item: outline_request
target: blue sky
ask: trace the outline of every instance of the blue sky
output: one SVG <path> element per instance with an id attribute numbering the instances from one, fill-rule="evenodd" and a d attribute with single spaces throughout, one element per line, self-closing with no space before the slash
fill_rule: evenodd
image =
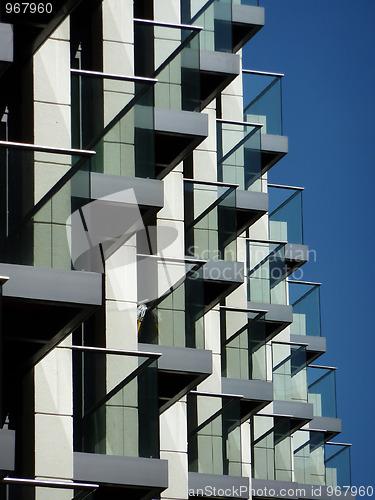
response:
<path id="1" fill-rule="evenodd" d="M 317 251 L 317 261 L 304 267 L 304 280 L 323 282 L 321 290 L 323 335 L 327 338 L 327 353 L 315 363 L 338 367 L 337 376 L 338 413 L 343 422 L 343 432 L 335 440 L 352 443 L 352 485 L 375 486 L 374 459 L 375 439 L 373 430 L 375 410 L 374 386 L 375 374 L 375 330 L 371 320 L 375 297 L 375 266 L 372 253 L 375 243 L 374 200 L 375 181 L 373 151 L 375 147 L 375 0 L 260 0 L 266 11 L 266 26 L 248 43 L 244 53 L 244 68 L 283 73 L 283 116 L 284 134 L 289 136 L 289 154 L 270 172 L 270 182 L 304 187 L 304 227 L 305 243 Z"/>

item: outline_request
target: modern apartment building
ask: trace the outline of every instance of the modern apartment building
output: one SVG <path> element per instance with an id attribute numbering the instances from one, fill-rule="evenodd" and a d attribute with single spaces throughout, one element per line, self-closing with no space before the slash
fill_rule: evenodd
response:
<path id="1" fill-rule="evenodd" d="M 350 445 L 332 441 L 342 430 L 336 411 L 335 368 L 319 365 L 316 360 L 327 350 L 321 333 L 319 283 L 304 282 L 301 270 L 311 254 L 303 239 L 302 188 L 270 184 L 267 172 L 288 153 L 288 140 L 282 129 L 281 94 L 282 75 L 242 68 L 241 50 L 264 25 L 265 12 L 258 0 L 61 0 L 23 5 L 12 1 L 2 5 L 0 21 L 0 230 L 1 339 L 0 446 L 0 500 L 137 499 L 187 500 L 191 498 L 328 498 L 336 495 L 334 488 L 350 484 Z"/>

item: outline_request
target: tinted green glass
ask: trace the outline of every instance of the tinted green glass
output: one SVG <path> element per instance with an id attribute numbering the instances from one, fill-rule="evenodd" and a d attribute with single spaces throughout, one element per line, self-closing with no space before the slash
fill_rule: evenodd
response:
<path id="1" fill-rule="evenodd" d="M 202 50 L 213 51 L 232 52 L 233 47 L 232 38 L 232 7 L 231 0 L 181 0 L 181 15 L 182 23 L 195 25 L 203 28 L 201 35 L 201 46 Z"/>
<path id="2" fill-rule="evenodd" d="M 88 202 L 90 182 L 89 176 L 90 166 L 90 159 L 66 154 L 5 148 L 6 153 L 1 156 L 3 162 L 1 168 L 11 171 L 9 181 L 9 212 L 4 237 L 1 249 L 2 262 L 60 269 L 71 269 L 71 255 L 69 246 L 70 230 L 68 219 L 72 212 Z M 35 193 L 38 203 L 34 206 L 34 199 L 30 200 L 29 211 L 25 206 L 21 207 L 20 200 L 16 203 L 11 202 L 15 194 L 12 187 L 17 178 L 21 186 L 33 174 L 41 191 Z M 58 180 L 70 175 L 73 170 L 77 172 L 51 196 L 45 196 Z M 22 211 L 30 215 L 25 219 L 21 218 Z M 30 196 L 25 195 L 24 200 L 28 200 Z"/>
<path id="3" fill-rule="evenodd" d="M 78 73 L 72 73 L 72 143 L 76 147 L 95 149 L 97 154 L 92 161 L 92 171 L 112 175 L 134 176 L 148 178 L 155 178 L 154 114 L 154 90 L 152 84 Z M 148 148 L 142 147 L 146 143 Z"/>
<path id="4" fill-rule="evenodd" d="M 218 181 L 239 184 L 239 189 L 262 192 L 262 168 L 261 161 L 260 128 L 256 127 L 218 121 L 217 124 L 217 139 Z"/>
<path id="5" fill-rule="evenodd" d="M 285 418 L 275 418 L 268 416 L 255 415 L 252 419 L 252 473 L 254 478 L 287 481 L 292 481 L 291 441 L 291 427 L 290 420 Z"/>
<path id="6" fill-rule="evenodd" d="M 74 371 L 75 381 L 82 380 L 82 385 L 75 400 L 74 413 L 74 447 L 76 451 L 113 455 L 154 458 L 159 458 L 158 392 L 157 387 L 157 362 L 143 355 L 137 356 L 121 355 L 83 351 L 74 351 Z"/>
<path id="7" fill-rule="evenodd" d="M 203 31 L 201 35 L 201 44 L 202 50 L 228 52 L 233 52 L 233 34 L 232 11 L 232 5 L 242 5 L 259 6 L 259 0 L 181 0 L 181 22 L 185 24 L 192 24 L 198 26 L 203 27 Z"/>
<path id="8" fill-rule="evenodd" d="M 188 453 L 189 471 L 211 474 L 241 476 L 241 448 L 240 405 L 239 400 L 226 397 L 215 397 L 192 394 L 188 396 Z"/>
<path id="9" fill-rule="evenodd" d="M 204 348 L 204 296 L 202 270 L 191 264 L 185 264 L 186 277 L 180 285 L 168 294 L 153 301 L 142 303 L 138 306 L 138 334 L 139 342 L 180 347 Z"/>
<path id="10" fill-rule="evenodd" d="M 228 260 L 235 261 L 237 257 L 236 246 L 236 195 L 235 188 L 228 186 L 199 183 L 185 181 L 184 186 L 185 235 L 185 255 L 203 259 Z"/>
<path id="11" fill-rule="evenodd" d="M 325 455 L 326 477 L 326 485 L 334 487 L 339 486 L 343 487 L 344 486 L 351 485 L 351 469 L 350 450 L 350 446 L 331 443 L 325 445 Z"/>
<path id="12" fill-rule="evenodd" d="M 307 284 L 297 283 L 290 281 L 289 284 L 289 300 L 293 307 L 293 322 L 290 328 L 291 334 L 315 336 L 321 336 L 321 322 L 320 299 L 320 286 Z"/>
<path id="13" fill-rule="evenodd" d="M 303 190 L 297 190 L 279 187 L 274 187 L 270 186 L 268 190 L 269 194 L 269 236 L 271 240 L 280 241 L 286 241 L 289 243 L 300 244 L 304 244 L 303 231 L 302 191 Z"/>
<path id="14" fill-rule="evenodd" d="M 282 304 L 286 304 L 286 276 L 285 253 L 285 245 L 274 244 L 266 242 L 247 241 L 247 266 L 248 288 L 248 300 L 255 302 Z"/>
<path id="15" fill-rule="evenodd" d="M 221 309 L 222 366 L 222 376 L 230 378 L 243 379 L 266 380 L 267 376 L 266 369 L 266 327 L 264 315 L 255 313 Z"/>
<path id="16" fill-rule="evenodd" d="M 337 418 L 336 393 L 336 377 L 335 379 L 336 372 L 334 369 L 309 366 L 308 369 L 308 402 L 314 405 L 314 416 L 321 416 L 333 418 Z"/>
<path id="17" fill-rule="evenodd" d="M 244 121 L 263 124 L 261 131 L 262 134 L 267 134 L 282 135 L 282 110 L 281 87 L 281 77 L 253 72 L 249 72 L 243 71 L 243 78 L 244 114 Z"/>
<path id="18" fill-rule="evenodd" d="M 139 21 L 135 21 L 135 71 L 138 76 L 158 78 L 154 88 L 155 98 L 155 107 L 159 108 L 192 111 L 200 111 L 200 35 L 198 30 L 173 26 L 166 26 L 156 23 Z"/>
<path id="19" fill-rule="evenodd" d="M 308 397 L 306 348 L 302 346 L 272 342 L 273 369 L 273 378 L 274 400 L 308 402 Z"/>
<path id="20" fill-rule="evenodd" d="M 293 434 L 293 445 L 294 467 L 295 481 L 304 484 L 325 485 L 325 472 L 326 472 L 324 460 L 324 446 L 325 438 L 323 432 L 318 432 L 298 431 Z"/>

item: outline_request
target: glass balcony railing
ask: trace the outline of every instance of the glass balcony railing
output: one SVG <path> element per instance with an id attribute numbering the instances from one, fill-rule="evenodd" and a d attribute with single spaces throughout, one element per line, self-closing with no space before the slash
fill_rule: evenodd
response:
<path id="1" fill-rule="evenodd" d="M 342 444 L 331 442 L 325 444 L 325 456 L 326 478 L 326 485 L 334 488 L 337 486 L 344 486 L 351 485 L 351 471 L 350 448 L 350 444 Z"/>
<path id="2" fill-rule="evenodd" d="M 290 333 L 296 335 L 321 336 L 321 321 L 320 298 L 320 284 L 294 281 L 288 281 L 289 289 L 289 301 L 293 307 L 293 322 L 290 327 Z"/>
<path id="3" fill-rule="evenodd" d="M 220 308 L 221 318 L 222 356 L 222 377 L 249 380 L 267 380 L 266 363 L 266 327 L 264 313 L 255 312 L 225 308 Z"/>
<path id="4" fill-rule="evenodd" d="M 248 288 L 248 300 L 254 302 L 281 304 L 287 304 L 286 275 L 285 252 L 285 245 L 271 242 L 248 240 L 247 251 L 247 266 Z"/>
<path id="5" fill-rule="evenodd" d="M 89 173 L 91 166 L 92 153 L 82 154 L 73 150 L 57 150 L 28 145 L 23 148 L 13 147 L 7 147 L 6 143 L 2 143 L 0 147 L 0 154 L 2 158 L 2 171 L 9 172 L 7 201 L 9 208 L 8 215 L 4 230 L 1 247 L 1 256 L 2 262 L 40 267 L 48 267 L 64 269 L 71 269 L 71 259 L 67 236 L 67 220 L 74 209 L 88 202 L 89 198 Z M 58 187 L 60 178 L 74 169 L 78 169 L 78 173 L 58 190 L 51 199 L 44 203 L 43 196 L 52 187 L 46 179 L 46 173 L 56 174 L 52 186 L 56 180 Z M 30 192 L 26 184 L 33 177 L 40 180 L 37 184 L 40 190 L 36 195 L 42 199 L 33 209 L 34 199 L 30 200 L 31 215 L 24 217 L 28 207 L 20 205 L 20 188 L 24 193 L 23 200 L 30 198 Z"/>
<path id="6" fill-rule="evenodd" d="M 217 143 L 218 165 L 218 181 L 223 182 L 234 183 L 238 184 L 240 190 L 262 191 L 262 171 L 261 158 L 260 127 L 256 126 L 248 125 L 244 123 L 228 122 L 217 120 Z"/>
<path id="7" fill-rule="evenodd" d="M 201 49 L 210 51 L 233 52 L 233 36 L 232 13 L 232 5 L 238 4 L 256 6 L 260 5 L 258 0 L 181 0 L 181 18 L 183 23 L 203 27 L 201 42 Z"/>
<path id="8" fill-rule="evenodd" d="M 57 149 L 32 145 L 17 145 L 4 142 L 0 143 L 0 158 L 3 175 L 8 175 L 8 198 L 2 201 L 10 207 L 5 223 L 1 251 L 3 262 L 59 269 L 75 269 L 103 272 L 100 254 L 92 255 L 82 263 L 77 262 L 77 252 L 89 251 L 92 244 L 95 231 L 95 239 L 100 238 L 100 231 L 105 241 L 125 233 L 134 222 L 134 216 L 141 220 L 135 198 L 132 203 L 137 214 L 130 214 L 130 199 L 123 198 L 122 209 L 127 209 L 127 216 L 113 222 L 114 199 L 99 207 L 99 201 L 85 211 L 86 224 L 90 233 L 91 242 L 82 236 L 85 232 L 78 210 L 91 202 L 91 173 L 155 178 L 153 90 L 150 82 L 142 82 L 138 79 L 136 95 L 125 106 L 115 98 L 116 105 L 111 107 L 113 116 L 107 116 L 109 122 L 92 143 L 90 151 Z M 77 113 L 79 100 L 88 101 L 94 87 L 105 85 L 107 78 L 101 74 L 88 74 L 78 71 L 72 73 L 73 92 L 76 96 L 73 113 Z M 87 129 L 84 133 L 81 124 L 75 133 L 76 141 L 81 142 L 83 137 L 92 139 L 94 132 Z M 79 116 L 87 122 L 87 114 L 92 116 L 90 109 L 83 108 Z M 108 215 L 111 221 L 104 232 L 100 225 Z M 39 187 L 37 192 L 30 191 L 30 181 Z M 94 223 L 92 215 L 98 208 L 101 212 Z M 124 82 L 116 78 L 107 79 L 121 86 Z M 30 200 L 27 206 L 20 206 L 20 199 Z M 134 82 L 125 81 L 128 89 Z M 94 246 L 98 250 L 103 240 Z M 142 147 L 146 141 L 148 148 Z M 23 196 L 19 196 L 21 188 Z"/>
<path id="9" fill-rule="evenodd" d="M 282 97 L 281 80 L 283 75 L 271 73 L 267 73 L 248 70 L 243 70 L 243 85 L 244 107 L 244 121 L 262 124 L 261 134 L 283 135 L 282 112 Z"/>
<path id="10" fill-rule="evenodd" d="M 293 435 L 293 447 L 294 467 L 295 481 L 302 484 L 322 485 L 326 485 L 325 450 L 324 442 L 325 442 L 324 432 L 311 432 L 298 430 Z"/>
<path id="11" fill-rule="evenodd" d="M 290 419 L 286 418 L 279 418 L 270 416 L 256 415 L 252 420 L 253 439 L 252 444 L 252 477 L 259 479 L 286 481 L 292 481 L 293 470 L 291 446 L 291 426 Z"/>
<path id="12" fill-rule="evenodd" d="M 136 19 L 134 23 L 135 51 L 135 73 L 140 76 L 156 78 L 158 81 L 154 88 L 155 94 L 155 108 L 191 111 L 200 111 L 200 29 L 181 25 L 173 25 L 140 19 Z"/>
<path id="13" fill-rule="evenodd" d="M 237 256 L 236 247 L 236 186 L 224 184 L 196 181 L 191 181 L 186 179 L 184 185 L 185 234 L 185 255 L 207 260 L 211 259 L 235 261 Z"/>
<path id="14" fill-rule="evenodd" d="M 77 70 L 72 70 L 71 75 L 72 97 L 72 144 L 76 147 L 89 147 L 97 152 L 91 166 L 92 171 L 112 175 L 119 175 L 132 177 L 155 178 L 154 110 L 154 81 L 140 78 L 115 76 Z M 146 143 L 148 147 L 142 147 Z"/>
<path id="15" fill-rule="evenodd" d="M 281 241 L 285 241 L 289 243 L 300 244 L 304 244 L 303 229 L 302 194 L 303 188 L 298 188 L 268 184 L 269 202 L 269 236 L 271 240 Z"/>
<path id="16" fill-rule="evenodd" d="M 313 404 L 315 416 L 320 416 L 333 418 L 337 418 L 336 391 L 336 370 L 333 368 L 310 365 L 307 370 L 308 380 L 308 402 Z"/>
<path id="17" fill-rule="evenodd" d="M 239 398 L 227 397 L 190 393 L 188 397 L 188 464 L 189 472 L 193 472 L 222 475 L 241 476 L 241 431 L 240 402 Z"/>
<path id="18" fill-rule="evenodd" d="M 74 380 L 79 381 L 76 387 L 73 418 L 74 424 L 74 450 L 80 452 L 135 457 L 159 458 L 159 427 L 157 373 L 157 356 L 150 353 L 124 352 L 120 354 L 94 348 L 73 348 L 73 364 Z"/>
<path id="19" fill-rule="evenodd" d="M 273 374 L 274 400 L 293 401 L 308 403 L 307 367 L 306 347 L 293 344 L 274 342 L 272 344 Z"/>
<path id="20" fill-rule="evenodd" d="M 350 445 L 335 443 L 325 443 L 324 432 L 299 430 L 293 434 L 293 448 L 295 481 L 302 484 L 307 484 L 327 486 L 333 488 L 340 486 L 351 486 L 350 467 Z M 351 496 L 349 491 L 348 496 Z"/>
<path id="21" fill-rule="evenodd" d="M 138 274 L 138 295 L 145 286 L 151 291 L 150 281 L 154 281 L 158 289 L 158 298 L 152 301 L 141 301 L 138 306 L 138 342 L 153 344 L 182 347 L 199 348 L 204 349 L 205 345 L 204 338 L 204 296 L 201 264 L 168 262 L 168 259 L 161 261 L 144 256 L 138 258 L 138 270 L 144 272 L 144 279 Z M 150 295 L 145 290 L 144 296 Z"/>

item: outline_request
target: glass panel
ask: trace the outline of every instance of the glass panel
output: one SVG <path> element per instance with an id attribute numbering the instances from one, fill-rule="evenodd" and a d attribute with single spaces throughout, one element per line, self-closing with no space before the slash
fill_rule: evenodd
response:
<path id="1" fill-rule="evenodd" d="M 6 160 L 2 167 L 10 171 L 8 197 L 9 207 L 14 206 L 9 212 L 8 224 L 5 229 L 8 233 L 1 246 L 1 257 L 3 262 L 41 267 L 64 269 L 71 269 L 71 256 L 68 241 L 71 229 L 68 223 L 68 219 L 73 210 L 80 207 L 88 202 L 90 182 L 89 173 L 91 160 L 87 158 L 58 153 L 19 150 L 7 148 L 1 159 Z M 40 200 L 50 190 L 59 179 L 73 168 L 78 172 L 46 202 L 41 201 L 39 211 L 37 205 L 33 209 L 34 199 L 29 200 L 29 207 L 21 206 L 19 201 L 13 205 L 13 198 L 17 195 L 14 187 L 18 181 L 21 187 L 32 174 L 37 181 L 37 185 L 42 187 L 36 195 Z M 32 214 L 25 221 L 22 217 L 25 213 Z M 31 196 L 24 196 L 24 200 L 28 200 Z M 47 181 L 52 178 L 52 183 Z M 17 197 L 21 199 L 18 192 Z"/>
<path id="2" fill-rule="evenodd" d="M 321 336 L 321 324 L 320 301 L 320 286 L 291 282 L 290 280 L 289 285 L 289 300 L 293 307 L 293 322 L 290 328 L 290 333 L 292 334 L 314 336 Z"/>
<path id="3" fill-rule="evenodd" d="M 286 304 L 287 297 L 286 288 L 285 245 L 282 245 L 265 242 L 248 241 L 247 252 L 248 299 L 253 302 L 281 304 Z"/>
<path id="4" fill-rule="evenodd" d="M 155 178 L 154 114 L 154 91 L 152 85 L 144 83 L 137 83 L 114 78 L 72 73 L 72 143 L 74 147 L 95 149 L 97 154 L 92 161 L 92 171 L 112 175 L 134 176 L 148 178 Z M 147 142 L 148 148 L 142 147 Z"/>
<path id="5" fill-rule="evenodd" d="M 264 314 L 221 309 L 221 326 L 222 348 L 222 376 L 230 378 L 263 380 L 267 380 L 266 365 L 266 327 Z"/>
<path id="6" fill-rule="evenodd" d="M 72 269 L 71 255 L 77 256 L 73 260 L 74 268 L 82 270 L 104 272 L 98 244 L 92 248 L 81 220 L 81 216 L 77 211 L 91 201 L 91 172 L 151 178 L 155 176 L 153 89 L 148 85 L 136 84 L 136 95 L 123 107 L 130 97 L 129 85 L 134 83 L 127 82 L 129 93 L 119 93 L 120 82 L 111 79 L 87 78 L 73 73 L 72 83 L 76 101 L 74 115 L 80 107 L 79 102 L 87 103 L 96 92 L 104 92 L 104 99 L 111 95 L 108 107 L 112 114 L 105 119 L 109 122 L 91 147 L 97 154 L 89 157 L 58 153 L 0 147 L 0 174 L 7 179 L 7 194 L 2 202 L 9 207 L 9 215 L 3 226 L 3 243 L 1 247 L 1 256 L 4 262 L 51 268 Z M 77 122 L 81 124 L 75 132 L 79 141 L 84 137 L 92 139 L 100 121 L 104 127 L 103 107 L 96 106 L 83 107 Z M 86 224 L 90 231 L 90 214 L 100 208 L 100 220 L 96 218 L 96 226 L 115 210 L 113 201 L 108 200 L 106 207 L 97 200 L 94 207 L 86 207 Z M 116 209 L 137 205 L 135 200 L 120 200 Z M 83 125 L 91 120 L 96 123 L 94 128 L 82 129 Z M 38 186 L 38 192 L 30 192 L 30 182 Z M 108 230 L 103 238 L 118 237 L 119 233 L 108 235 Z M 123 235 L 128 224 L 123 217 Z M 86 257 L 78 258 L 81 250 Z M 95 227 L 98 232 L 103 231 L 103 227 Z M 93 113 L 96 108 L 96 116 L 94 121 Z M 20 197 L 20 188 L 24 195 Z M 144 142 L 149 146 L 144 149 Z"/>
<path id="7" fill-rule="evenodd" d="M 235 261 L 237 256 L 236 247 L 236 193 L 234 187 L 188 182 L 184 182 L 185 235 L 185 254 L 194 257 L 206 260 L 210 259 Z"/>
<path id="8" fill-rule="evenodd" d="M 326 484 L 333 487 L 351 485 L 351 476 L 350 453 L 350 446 L 331 443 L 325 445 L 325 454 L 326 476 Z"/>
<path id="9" fill-rule="evenodd" d="M 142 355 L 134 356 L 75 350 L 73 354 L 74 374 L 76 389 L 82 384 L 75 400 L 74 411 L 74 451 L 112 455 L 154 458 L 159 458 L 159 432 L 157 370 L 157 362 L 153 359 Z"/>
<path id="10" fill-rule="evenodd" d="M 244 121 L 263 124 L 261 131 L 262 134 L 267 134 L 282 135 L 282 115 L 281 82 L 282 77 L 278 76 L 248 72 L 243 72 L 244 117 Z"/>
<path id="11" fill-rule="evenodd" d="M 308 402 L 313 404 L 314 408 L 314 415 L 335 418 L 337 417 L 336 398 L 336 374 L 334 369 L 309 366 L 307 371 L 308 373 Z"/>
<path id="12" fill-rule="evenodd" d="M 269 186 L 269 236 L 271 240 L 280 241 L 285 241 L 296 244 L 303 244 L 304 240 L 303 235 L 303 223 L 302 200 L 302 190 L 298 190 L 286 188 Z"/>
<path id="13" fill-rule="evenodd" d="M 155 107 L 159 108 L 192 111 L 200 111 L 200 35 L 198 30 L 186 28 L 159 25 L 149 22 L 135 21 L 135 70 L 137 75 L 157 78 L 158 82 L 155 86 Z"/>
<path id="14" fill-rule="evenodd" d="M 249 126 L 231 123 L 221 122 L 217 122 L 217 142 L 218 164 L 218 181 L 239 184 L 239 189 L 262 192 L 262 181 L 261 177 L 262 173 L 260 135 L 260 127 Z"/>
<path id="15" fill-rule="evenodd" d="M 324 450 L 324 432 L 319 432 L 298 431 L 293 434 L 294 472 L 294 480 L 302 484 L 325 485 L 325 471 L 326 473 L 324 458 L 325 453 Z"/>
<path id="16" fill-rule="evenodd" d="M 194 24 L 192 25 L 203 27 L 203 31 L 201 34 L 201 49 L 211 51 L 233 52 L 233 35 L 232 12 L 232 5 L 241 5 L 259 6 L 259 0 L 181 0 L 181 22 L 184 24 Z"/>
<path id="17" fill-rule="evenodd" d="M 291 434 L 290 420 L 285 418 L 255 415 L 252 420 L 252 459 L 253 477 L 259 479 L 267 479 L 285 481 L 292 481 L 292 464 L 291 443 L 290 432 Z"/>
<path id="18" fill-rule="evenodd" d="M 240 400 L 227 397 L 215 397 L 192 394 L 188 395 L 188 451 L 189 471 L 212 474 L 241 476 L 241 438 L 240 415 Z"/>
<path id="19" fill-rule="evenodd" d="M 182 23 L 203 27 L 201 34 L 201 50 L 229 52 L 231 53 L 233 49 L 232 36 L 232 7 L 231 0 L 181 0 L 181 15 Z"/>
<path id="20" fill-rule="evenodd" d="M 157 300 L 141 302 L 138 306 L 138 332 L 139 342 L 182 347 L 204 348 L 204 298 L 202 270 L 191 264 L 184 264 L 184 276 L 175 278 L 176 269 L 168 269 L 172 272 L 165 273 L 165 270 L 156 265 L 156 261 L 146 262 L 144 258 L 137 260 L 140 267 L 147 266 L 147 274 L 150 280 L 153 273 L 158 273 L 158 286 L 161 296 Z M 164 294 L 163 281 L 169 284 L 167 293 Z M 172 292 L 170 287 L 173 282 L 177 283 Z M 138 283 L 141 276 L 138 275 Z"/>
<path id="21" fill-rule="evenodd" d="M 306 348 L 302 346 L 272 342 L 273 371 L 274 400 L 308 402 L 307 383 L 307 373 Z"/>

